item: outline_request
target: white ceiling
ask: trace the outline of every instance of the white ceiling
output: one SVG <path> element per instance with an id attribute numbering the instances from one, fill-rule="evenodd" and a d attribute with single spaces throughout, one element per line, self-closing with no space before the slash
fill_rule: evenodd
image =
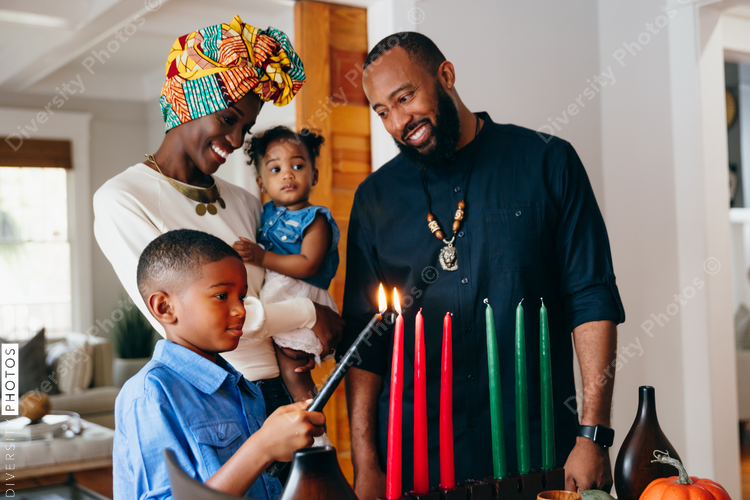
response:
<path id="1" fill-rule="evenodd" d="M 238 13 L 246 23 L 263 28 L 270 26 L 280 29 L 293 38 L 293 0 L 219 0 L 211 2 L 192 0 L 0 0 L 0 91 L 50 95 L 51 99 L 65 83 L 82 97 L 138 101 L 150 101 L 158 98 L 164 78 L 166 57 L 176 38 L 197 29 L 222 22 L 227 23 Z M 78 92 L 78 85 L 70 85 L 71 80 L 82 83 L 84 90 Z M 98 53 L 102 62 L 95 58 L 91 51 Z"/>
<path id="2" fill-rule="evenodd" d="M 733 16 L 746 18 L 750 19 L 750 4 L 738 4 L 740 5 L 735 5 L 723 11 L 724 14 L 732 15 Z"/>

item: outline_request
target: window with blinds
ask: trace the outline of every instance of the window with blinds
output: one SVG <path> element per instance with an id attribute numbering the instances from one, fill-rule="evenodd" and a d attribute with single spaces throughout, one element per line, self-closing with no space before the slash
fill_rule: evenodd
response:
<path id="1" fill-rule="evenodd" d="M 0 337 L 7 340 L 24 340 L 43 327 L 52 336 L 70 331 L 72 319 L 70 242 L 68 236 L 68 215 L 67 172 L 72 166 L 70 141 L 27 140 L 15 151 L 3 139 L 0 143 Z"/>

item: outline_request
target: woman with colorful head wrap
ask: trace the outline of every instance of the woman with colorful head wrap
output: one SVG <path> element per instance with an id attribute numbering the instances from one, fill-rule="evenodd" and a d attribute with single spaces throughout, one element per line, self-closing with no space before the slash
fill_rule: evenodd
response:
<path id="1" fill-rule="evenodd" d="M 167 131 L 177 126 L 209 114 L 231 107 L 252 91 L 262 101 L 273 101 L 276 106 L 286 106 L 303 85 L 305 78 L 303 65 L 285 34 L 273 28 L 262 30 L 243 23 L 239 16 L 235 16 L 231 23 L 211 26 L 180 37 L 175 42 L 166 62 L 166 77 L 160 101 Z"/>
<path id="2" fill-rule="evenodd" d="M 163 328 L 150 316 L 136 284 L 136 270 L 139 256 L 148 244 L 159 235 L 174 229 L 187 228 L 209 232 L 231 245 L 241 236 L 254 240 L 261 214 L 261 201 L 245 190 L 213 176 L 229 154 L 241 147 L 264 102 L 270 101 L 279 106 L 288 105 L 305 81 L 303 65 L 285 34 L 273 28 L 264 30 L 245 24 L 237 15 L 230 23 L 211 26 L 182 36 L 174 42 L 166 63 L 166 77 L 160 101 L 167 132 L 160 147 L 146 162 L 132 166 L 103 185 L 94 196 L 95 236 L 103 252 L 113 266 L 126 291 L 155 328 L 164 336 Z M 295 299 L 263 307 L 258 298 L 264 275 L 263 268 L 247 265 L 248 293 L 245 303 L 247 312 L 243 336 L 237 349 L 222 356 L 248 379 L 259 382 L 265 394 L 285 394 L 271 337 L 276 333 L 301 328 L 312 328 L 329 354 L 340 338 L 343 323 L 336 313 L 307 299 Z"/>

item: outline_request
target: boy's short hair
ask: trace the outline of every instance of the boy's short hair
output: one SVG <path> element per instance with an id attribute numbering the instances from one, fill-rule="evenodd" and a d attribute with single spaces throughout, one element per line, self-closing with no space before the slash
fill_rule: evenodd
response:
<path id="1" fill-rule="evenodd" d="M 298 134 L 286 126 L 275 126 L 261 133 L 254 134 L 246 144 L 248 147 L 246 151 L 250 159 L 250 164 L 255 166 L 259 176 L 260 174 L 260 164 L 267 151 L 269 145 L 273 142 L 278 140 L 285 139 L 295 144 L 303 143 L 308 150 L 313 167 L 315 167 L 316 159 L 319 155 L 321 146 L 325 139 L 320 135 L 304 127 Z"/>
<path id="2" fill-rule="evenodd" d="M 201 278 L 202 274 L 201 269 L 204 265 L 222 260 L 227 257 L 234 257 L 241 260 L 240 255 L 228 244 L 215 236 L 201 231 L 186 229 L 180 229 L 167 232 L 154 239 L 144 250 L 140 256 L 137 268 L 137 286 L 144 301 L 148 302 L 148 297 L 154 292 L 159 290 L 176 293 L 181 293 L 193 283 Z"/>

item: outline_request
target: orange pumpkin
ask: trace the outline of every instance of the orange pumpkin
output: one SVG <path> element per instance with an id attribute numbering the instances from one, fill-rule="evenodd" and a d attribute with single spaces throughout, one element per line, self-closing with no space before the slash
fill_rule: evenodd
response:
<path id="1" fill-rule="evenodd" d="M 657 450 L 653 452 L 656 460 L 651 461 L 674 465 L 679 470 L 679 476 L 657 479 L 650 483 L 641 495 L 640 500 L 731 500 L 730 496 L 722 486 L 711 480 L 689 476 L 685 468 L 680 461 L 670 457 L 668 453 Z"/>

